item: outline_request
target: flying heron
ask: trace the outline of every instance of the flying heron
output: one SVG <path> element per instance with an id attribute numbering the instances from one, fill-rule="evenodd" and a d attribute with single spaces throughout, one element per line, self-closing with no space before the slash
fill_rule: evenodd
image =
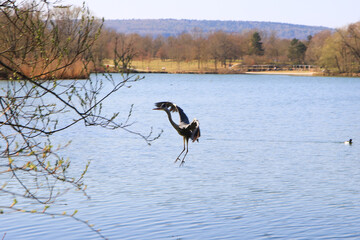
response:
<path id="1" fill-rule="evenodd" d="M 190 123 L 187 116 L 181 108 L 175 104 L 170 102 L 159 102 L 155 103 L 156 108 L 152 109 L 154 110 L 162 110 L 166 112 L 168 116 L 168 118 L 171 124 L 179 134 L 179 135 L 183 136 L 184 146 L 183 150 L 181 152 L 178 156 L 175 161 L 175 163 L 179 160 L 184 151 L 186 150 L 185 154 L 182 159 L 180 165 L 184 164 L 185 160 L 184 162 L 186 156 L 188 152 L 188 141 L 190 137 L 193 142 L 198 141 L 199 136 L 200 138 L 200 133 L 199 122 L 196 118 Z M 171 115 L 171 112 L 178 112 L 180 117 L 180 121 L 179 125 L 174 122 Z M 186 142 L 186 146 L 185 148 L 185 144 Z"/>

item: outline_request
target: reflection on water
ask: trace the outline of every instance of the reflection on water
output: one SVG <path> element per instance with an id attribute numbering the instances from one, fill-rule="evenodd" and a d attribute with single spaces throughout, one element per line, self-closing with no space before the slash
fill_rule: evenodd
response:
<path id="1" fill-rule="evenodd" d="M 121 92 L 109 100 L 109 111 L 122 111 L 125 117 L 131 103 L 135 103 L 133 115 L 137 129 L 147 133 L 152 125 L 155 130 L 164 130 L 162 137 L 150 146 L 137 137 L 122 131 L 105 131 L 99 128 L 84 128 L 80 125 L 75 129 L 63 133 L 62 139 L 75 138 L 66 153 L 71 158 L 74 165 L 82 166 L 88 159 L 92 161 L 86 180 L 92 200 L 87 200 L 77 193 L 66 195 L 69 205 L 58 205 L 51 208 L 69 211 L 79 209 L 78 217 L 89 220 L 110 239 L 270 239 L 274 238 L 293 239 L 345 238 L 360 239 L 360 157 L 360 116 L 359 112 L 360 92 L 360 80 L 355 78 L 327 78 L 275 76 L 222 75 L 146 75 L 146 79 Z M 91 232 L 81 224 L 70 220 L 25 214 L 15 213 L 1 216 L 0 238 L 5 231 L 7 239 L 96 239 L 97 235 Z M 182 139 L 171 126 L 165 114 L 153 111 L 153 104 L 159 101 L 172 101 L 182 107 L 190 119 L 196 118 L 200 121 L 202 136 L 199 143 L 190 143 L 186 164 L 180 168 L 173 162 L 183 147 Z M 343 143 L 351 137 L 354 142 L 351 146 Z"/>

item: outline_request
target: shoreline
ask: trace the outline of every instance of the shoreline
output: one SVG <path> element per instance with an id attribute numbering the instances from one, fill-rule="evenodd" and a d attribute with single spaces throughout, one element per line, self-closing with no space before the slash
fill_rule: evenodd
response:
<path id="1" fill-rule="evenodd" d="M 245 74 L 262 75 L 285 75 L 302 76 L 318 76 L 321 74 L 317 72 L 300 72 L 280 71 L 275 72 L 269 71 L 264 71 L 262 72 L 245 72 Z"/>
<path id="2" fill-rule="evenodd" d="M 310 72 L 290 71 L 257 71 L 259 72 L 251 71 L 246 72 L 238 71 L 176 71 L 172 72 L 168 71 L 147 71 L 137 69 L 133 69 L 132 73 L 147 73 L 152 74 L 150 73 L 161 74 L 226 74 L 239 74 L 260 75 L 283 75 L 304 76 L 324 76 L 323 73 L 317 72 Z"/>
<path id="3" fill-rule="evenodd" d="M 353 77 L 360 78 L 360 73 L 354 73 L 332 74 L 327 74 L 322 72 L 298 71 L 256 71 L 258 72 L 252 71 L 243 72 L 241 71 L 176 71 L 172 72 L 168 71 L 149 71 L 137 69 L 132 69 L 128 73 L 141 74 L 215 74 L 224 75 L 237 74 L 260 75 L 277 75 L 300 76 L 306 76 L 329 77 Z M 95 72 L 91 72 L 88 74 L 116 73 L 120 73 L 116 71 L 97 71 Z M 83 76 L 82 77 L 62 78 L 58 78 L 58 80 L 65 79 L 87 79 Z M 6 77 L 0 75 L 0 80 L 3 81 L 3 80 L 7 81 Z M 47 78 L 41 79 L 43 80 Z"/>
<path id="4" fill-rule="evenodd" d="M 354 77 L 358 78 L 360 77 L 360 73 L 327 73 L 321 72 L 299 71 L 256 71 L 258 72 L 252 71 L 243 72 L 241 71 L 176 71 L 172 72 L 168 71 L 148 71 L 133 69 L 132 73 L 147 73 L 152 74 L 150 73 L 159 74 L 220 74 L 218 75 L 225 74 L 223 75 L 230 74 L 238 74 L 259 75 L 279 75 L 298 76 L 302 76 L 327 77 Z"/>

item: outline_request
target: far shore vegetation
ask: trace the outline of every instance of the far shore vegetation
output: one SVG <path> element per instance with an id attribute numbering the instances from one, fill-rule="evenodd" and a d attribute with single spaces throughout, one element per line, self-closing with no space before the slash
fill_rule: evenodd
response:
<path id="1" fill-rule="evenodd" d="M 131 66 L 134 71 L 142 72 L 181 73 L 226 73 L 266 72 L 275 73 L 295 72 L 299 73 L 310 72 L 316 75 L 329 75 L 360 76 L 360 46 L 358 42 L 360 38 L 360 21 L 333 32 L 327 29 L 313 36 L 308 36 L 307 40 L 277 38 L 276 31 L 270 34 L 253 30 L 240 33 L 228 33 L 220 31 L 209 33 L 204 33 L 198 28 L 189 33 L 184 33 L 175 37 L 161 37 L 141 36 L 137 34 L 122 34 L 109 30 L 105 30 L 101 38 L 103 48 L 101 60 L 105 68 L 110 70 L 113 66 L 111 49 L 120 42 L 125 49 L 130 50 L 129 55 L 133 57 Z"/>
<path id="2" fill-rule="evenodd" d="M 260 31 L 255 29 L 236 33 L 218 31 L 209 33 L 197 28 L 179 35 L 166 37 L 160 35 L 156 37 L 150 35 L 144 36 L 137 34 L 129 34 L 119 33 L 110 29 L 102 28 L 89 54 L 57 72 L 52 72 L 52 76 L 42 76 L 42 78 L 49 78 L 53 77 L 62 78 L 86 78 L 88 71 L 83 71 L 83 65 L 91 56 L 92 62 L 86 65 L 90 72 L 116 72 L 118 68 L 113 59 L 131 59 L 129 67 L 133 72 L 164 73 L 222 73 L 271 72 L 283 73 L 288 72 L 310 72 L 316 75 L 329 75 L 360 76 L 360 21 L 334 31 L 328 30 L 321 31 L 313 36 L 309 35 L 306 40 L 294 39 L 286 39 L 278 37 L 276 31 L 270 32 Z M 11 38 L 16 39 L 15 28 L 1 27 L 0 31 L 0 63 L 8 61 L 7 56 L 1 53 L 7 53 L 12 48 L 19 50 L 19 46 L 11 46 Z M 18 67 L 28 74 L 34 74 L 43 69 L 35 69 L 28 64 Z M 8 79 L 12 77 L 7 68 L 0 64 L 0 79 Z M 15 53 L 14 56 L 19 58 L 19 62 L 24 62 L 21 55 Z M 7 22 L 3 15 L 0 15 L 0 22 Z M 72 11 L 69 6 L 67 10 L 70 16 Z M 70 25 L 63 22 L 64 28 Z M 73 51 L 69 47 L 68 51 Z M 31 62 L 28 58 L 27 63 Z"/>

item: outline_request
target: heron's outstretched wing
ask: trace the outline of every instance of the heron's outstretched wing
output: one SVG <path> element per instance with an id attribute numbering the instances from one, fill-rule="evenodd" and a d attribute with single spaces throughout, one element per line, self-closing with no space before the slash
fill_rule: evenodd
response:
<path id="1" fill-rule="evenodd" d="M 169 109 L 169 111 L 174 112 L 178 112 L 180 117 L 180 123 L 190 124 L 187 116 L 181 108 L 175 104 L 174 104 L 171 102 L 158 102 L 154 104 L 157 106 L 155 107 L 165 107 Z"/>
<path id="2" fill-rule="evenodd" d="M 190 124 L 189 123 L 189 121 L 187 116 L 182 109 L 183 108 L 179 108 L 181 107 L 175 105 L 179 113 L 180 117 L 180 123 Z"/>
<path id="3" fill-rule="evenodd" d="M 195 141 L 199 141 L 198 138 L 200 138 L 201 134 L 200 133 L 199 121 L 196 119 L 195 119 L 190 123 L 192 124 L 189 124 L 187 128 L 191 131 L 191 138 L 193 142 Z"/>

